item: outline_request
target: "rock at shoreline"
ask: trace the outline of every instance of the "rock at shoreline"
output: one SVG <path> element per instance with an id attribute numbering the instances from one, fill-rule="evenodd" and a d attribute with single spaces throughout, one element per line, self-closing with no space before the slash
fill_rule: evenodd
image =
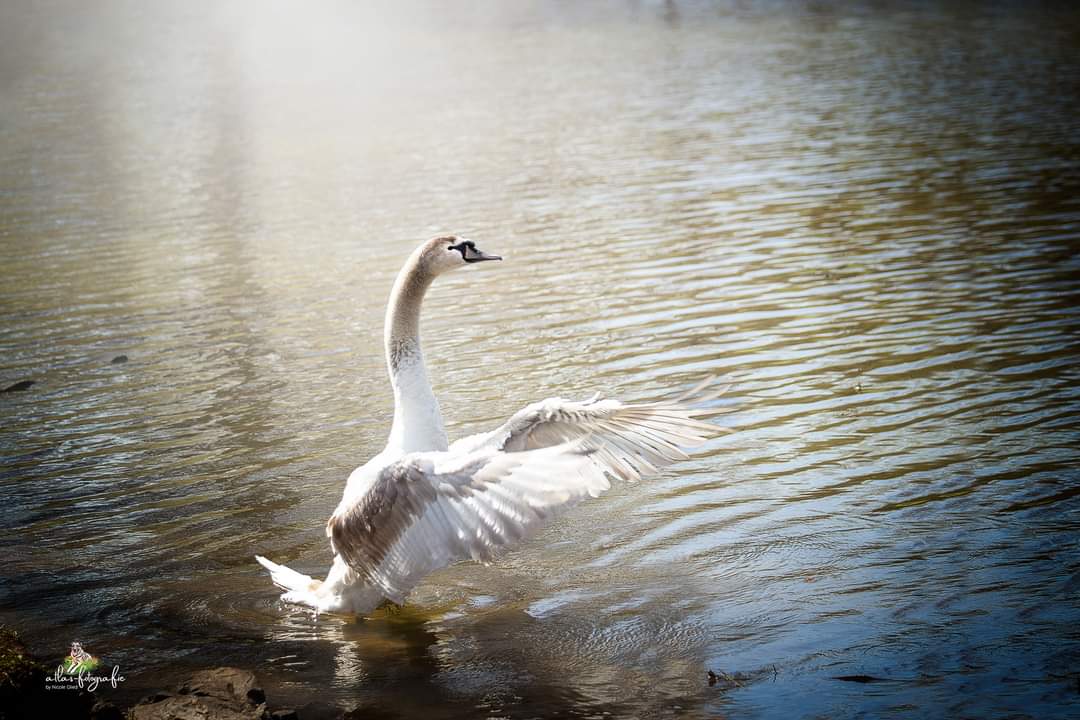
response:
<path id="1" fill-rule="evenodd" d="M 265 694 L 256 684 L 255 676 L 251 672 L 229 667 L 223 667 L 198 672 L 180 686 L 175 694 L 159 693 L 143 701 L 131 709 L 128 714 L 130 720 L 229 720 L 262 720 L 266 714 Z"/>

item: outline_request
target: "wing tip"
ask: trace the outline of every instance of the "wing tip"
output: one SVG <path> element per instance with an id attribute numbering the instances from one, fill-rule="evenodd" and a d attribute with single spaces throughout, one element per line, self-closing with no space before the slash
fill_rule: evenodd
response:
<path id="1" fill-rule="evenodd" d="M 673 399 L 671 403 L 682 405 L 709 402 L 722 396 L 730 390 L 734 383 L 726 377 L 711 373 L 698 383 Z M 726 381 L 718 387 L 714 387 L 718 381 Z"/>

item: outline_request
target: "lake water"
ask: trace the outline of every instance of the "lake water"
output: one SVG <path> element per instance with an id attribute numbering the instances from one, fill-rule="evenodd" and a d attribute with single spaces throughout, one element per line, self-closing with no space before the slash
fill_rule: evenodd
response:
<path id="1" fill-rule="evenodd" d="M 3 510 L 0 617 L 58 661 L 74 638 L 128 678 L 116 697 L 131 700 L 196 668 L 229 663 L 257 670 L 273 703 L 379 707 L 388 717 L 1076 717 L 1080 709 L 1080 8 L 1032 3 L 561 2 L 398 5 L 131 2 L 5 3 L 0 13 L 0 386 L 34 380 L 31 388 L 0 394 Z M 424 238 L 445 231 L 464 233 L 506 261 L 465 270 L 438 282 L 424 311 L 424 343 L 452 438 L 490 427 L 524 404 L 550 395 L 666 398 L 713 374 L 733 383 L 714 422 L 735 429 L 654 480 L 613 488 L 490 567 L 462 563 L 430 576 L 402 609 L 353 623 L 285 607 L 252 556 L 257 552 L 321 577 L 331 558 L 322 529 L 350 471 L 383 447 L 393 408 L 380 350 L 384 302 L 401 260 Z"/>

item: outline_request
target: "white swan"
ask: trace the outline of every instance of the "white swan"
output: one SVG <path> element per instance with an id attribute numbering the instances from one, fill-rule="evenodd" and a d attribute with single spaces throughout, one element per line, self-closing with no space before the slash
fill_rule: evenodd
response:
<path id="1" fill-rule="evenodd" d="M 679 448 L 697 445 L 716 433 L 717 428 L 695 418 L 699 412 L 677 402 L 662 404 L 624 404 L 616 400 L 595 398 L 578 402 L 553 397 L 525 407 L 494 431 L 467 437 L 448 446 L 439 406 L 431 388 L 420 345 L 419 318 L 422 299 L 435 277 L 467 264 L 502 259 L 479 251 L 472 241 L 450 236 L 433 238 L 414 251 L 397 277 L 388 306 L 384 336 L 387 361 L 394 392 L 395 411 L 387 448 L 350 474 L 343 498 L 326 525 L 335 557 L 326 579 L 322 582 L 256 555 L 284 593 L 281 599 L 327 612 L 367 614 L 386 599 L 399 603 L 426 574 L 459 560 L 489 561 L 500 550 L 526 538 L 558 512 L 609 488 L 608 476 L 635 480 L 685 456 Z"/>

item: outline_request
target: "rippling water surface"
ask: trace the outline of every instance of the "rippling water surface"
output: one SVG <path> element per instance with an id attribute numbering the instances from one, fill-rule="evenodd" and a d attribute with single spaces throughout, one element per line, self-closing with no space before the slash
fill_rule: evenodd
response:
<path id="1" fill-rule="evenodd" d="M 659 716 L 1064 716 L 1080 714 L 1080 99 L 1080 12 L 1063 4 L 551 3 L 309 8 L 287 3 L 6 3 L 0 13 L 0 384 L 35 383 L 0 395 L 3 505 L 0 616 L 59 659 L 73 638 L 126 674 L 121 700 L 207 664 L 256 668 L 275 703 L 366 705 L 408 717 Z M 438 231 L 464 232 L 507 261 L 457 273 L 434 288 L 424 315 L 425 344 L 452 437 L 490 426 L 527 402 L 551 395 L 660 399 L 715 373 L 733 382 L 715 422 L 734 429 L 658 479 L 612 489 L 489 568 L 464 563 L 430 576 L 405 607 L 355 624 L 285 608 L 252 557 L 256 551 L 321 576 L 330 559 L 322 528 L 349 471 L 383 447 L 393 409 L 380 354 L 382 310 L 396 269 L 415 244 Z"/>

